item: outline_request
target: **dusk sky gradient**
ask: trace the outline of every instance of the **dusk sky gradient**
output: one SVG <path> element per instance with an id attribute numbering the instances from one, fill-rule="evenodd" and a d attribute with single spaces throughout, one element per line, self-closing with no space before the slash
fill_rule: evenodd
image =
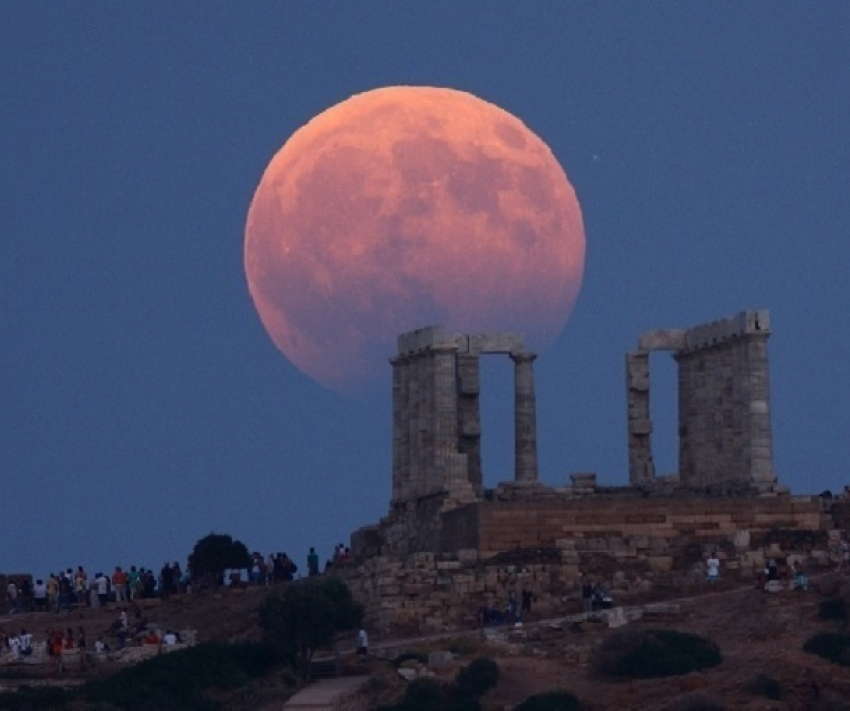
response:
<path id="1" fill-rule="evenodd" d="M 355 529 L 386 514 L 391 490 L 391 368 L 386 365 L 386 384 L 354 399 L 325 390 L 289 363 L 268 338 L 250 298 L 242 262 L 247 207 L 267 164 L 289 136 L 316 114 L 356 93 L 396 84 L 443 86 L 470 92 L 514 114 L 549 145 L 569 176 L 582 208 L 588 246 L 584 282 L 571 318 L 556 344 L 535 361 L 540 472 L 545 484 L 564 485 L 573 471 L 597 471 L 603 484 L 627 483 L 624 355 L 649 329 L 689 327 L 749 308 L 769 309 L 773 334 L 769 343 L 775 469 L 780 481 L 798 494 L 840 489 L 850 481 L 850 232 L 850 4 L 802 3 L 210 2 L 103 3 L 0 3 L 0 467 L 4 508 L 0 572 L 46 572 L 80 564 L 91 570 L 185 560 L 195 541 L 210 532 L 229 533 L 259 552 L 287 551 L 304 570 L 309 545 L 325 557 Z M 513 477 L 513 365 L 506 357 L 482 360 L 484 476 L 488 486 Z M 652 354 L 654 445 L 659 474 L 676 470 L 675 367 L 668 353 Z"/>

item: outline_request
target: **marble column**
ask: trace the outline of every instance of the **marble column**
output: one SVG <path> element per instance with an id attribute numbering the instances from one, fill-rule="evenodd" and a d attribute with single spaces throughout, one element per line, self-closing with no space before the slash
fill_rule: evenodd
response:
<path id="1" fill-rule="evenodd" d="M 537 354 L 525 351 L 510 355 L 515 364 L 515 482 L 538 482 L 537 440 L 536 433 L 536 405 L 532 365 Z"/>
<path id="2" fill-rule="evenodd" d="M 433 391 L 434 395 L 433 410 L 433 478 L 429 483 L 429 489 L 441 489 L 451 482 L 462 478 L 462 472 L 455 471 L 455 461 L 458 450 L 458 423 L 457 404 L 456 359 L 457 348 L 437 346 L 431 349 L 433 373 Z"/>

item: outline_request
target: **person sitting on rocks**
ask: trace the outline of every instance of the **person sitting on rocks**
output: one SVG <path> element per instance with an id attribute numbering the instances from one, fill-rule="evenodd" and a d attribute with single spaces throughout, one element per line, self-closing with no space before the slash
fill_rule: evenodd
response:
<path id="1" fill-rule="evenodd" d="M 778 572 L 778 567 L 776 562 L 774 559 L 770 559 L 766 568 L 766 573 L 768 582 L 777 580 L 779 579 Z"/>
<path id="2" fill-rule="evenodd" d="M 613 608 L 613 600 L 601 583 L 599 583 L 594 587 L 593 594 L 593 604 L 596 609 L 606 610 Z"/>
<path id="3" fill-rule="evenodd" d="M 110 631 L 112 634 L 116 634 L 120 631 L 126 632 L 128 629 L 128 619 L 126 610 L 122 609 L 116 619 L 112 623 L 110 627 Z"/>
<path id="4" fill-rule="evenodd" d="M 593 595 L 594 587 L 591 578 L 585 578 L 582 584 L 581 590 L 581 594 L 584 612 L 590 614 L 593 610 Z"/>
<path id="5" fill-rule="evenodd" d="M 517 596 L 515 591 L 511 590 L 508 595 L 507 612 L 507 616 L 508 622 L 514 622 L 518 620 L 519 614 L 519 610 Z"/>
<path id="6" fill-rule="evenodd" d="M 706 567 L 707 579 L 709 583 L 714 583 L 720 580 L 720 561 L 717 556 L 716 551 L 712 551 L 706 562 Z"/>
<path id="7" fill-rule="evenodd" d="M 799 561 L 795 561 L 793 565 L 794 577 L 794 588 L 798 590 L 808 590 L 808 579 L 803 570 Z"/>
<path id="8" fill-rule="evenodd" d="M 530 615 L 532 606 L 533 595 L 530 589 L 527 586 L 522 589 L 521 598 L 521 619 L 527 620 Z"/>

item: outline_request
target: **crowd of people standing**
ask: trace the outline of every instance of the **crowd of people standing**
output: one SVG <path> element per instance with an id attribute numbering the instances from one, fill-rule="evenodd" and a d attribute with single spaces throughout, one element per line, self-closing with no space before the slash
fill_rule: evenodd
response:
<path id="1" fill-rule="evenodd" d="M 112 601 L 120 603 L 143 598 L 161 597 L 188 591 L 191 579 L 188 567 L 184 572 L 177 562 L 164 564 L 158 574 L 151 569 L 133 565 L 126 569 L 117 565 L 110 574 L 100 572 L 90 575 L 82 565 L 57 573 L 50 573 L 45 578 L 9 580 L 6 585 L 7 612 L 11 614 L 22 612 L 57 612 L 83 606 L 93 608 L 101 607 Z"/>

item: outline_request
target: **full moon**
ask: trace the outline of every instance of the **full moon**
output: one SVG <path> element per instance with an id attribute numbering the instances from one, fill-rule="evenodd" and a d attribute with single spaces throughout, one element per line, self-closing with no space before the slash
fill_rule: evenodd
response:
<path id="1" fill-rule="evenodd" d="M 389 377 L 388 358 L 394 355 L 397 334 L 437 323 L 459 332 L 501 331 L 521 334 L 530 349 L 540 352 L 550 346 L 564 328 L 581 286 L 585 253 L 585 239 L 580 208 L 574 190 L 548 146 L 515 116 L 469 93 L 445 88 L 399 85 L 358 94 L 317 115 L 287 140 L 267 166 L 250 205 L 245 232 L 244 257 L 249 290 L 264 326 L 276 346 L 303 372 L 332 390 L 354 393 Z"/>

